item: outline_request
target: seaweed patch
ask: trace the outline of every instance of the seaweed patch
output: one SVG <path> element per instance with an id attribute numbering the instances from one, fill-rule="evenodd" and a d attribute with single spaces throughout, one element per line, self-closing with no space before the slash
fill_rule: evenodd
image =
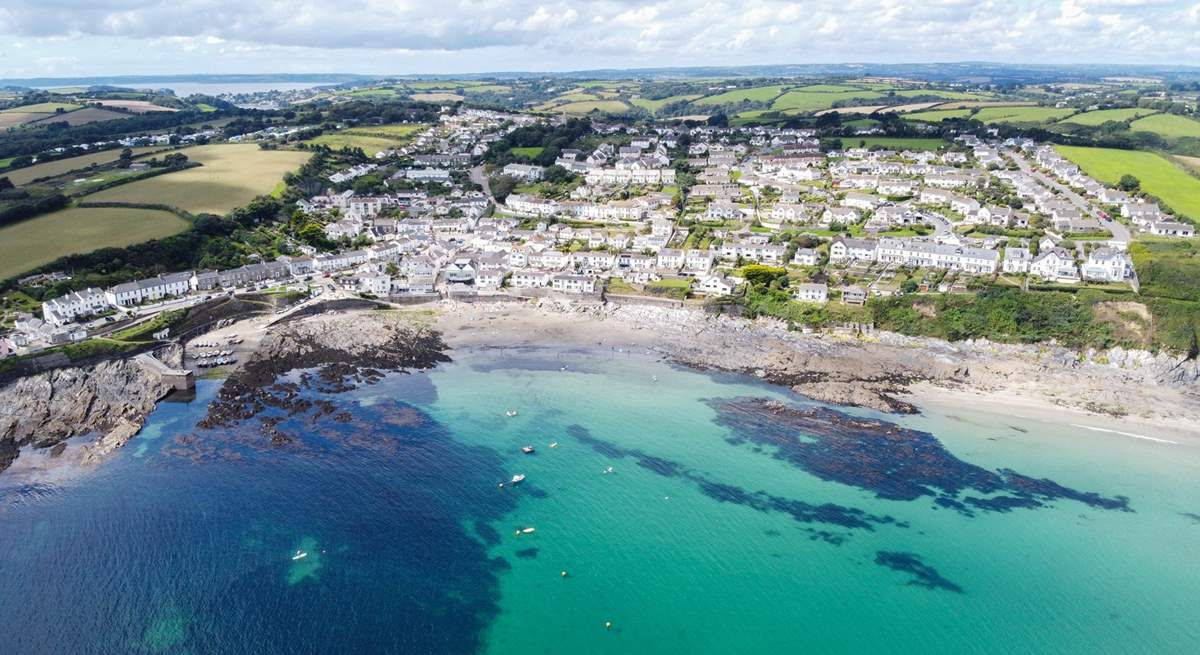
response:
<path id="1" fill-rule="evenodd" d="M 660 476 L 685 479 L 695 484 L 701 493 L 718 502 L 741 505 L 762 512 L 775 512 L 785 514 L 800 523 L 821 523 L 851 529 L 873 530 L 876 525 L 894 525 L 907 528 L 907 524 L 897 522 L 891 517 L 871 514 L 859 509 L 830 503 L 814 504 L 800 500 L 773 495 L 763 491 L 752 491 L 734 485 L 718 482 L 677 462 L 647 454 L 637 449 L 628 449 L 594 436 L 584 426 L 572 425 L 567 428 L 568 434 L 586 444 L 598 453 L 613 459 L 633 458 L 642 467 Z M 810 530 L 811 538 L 838 545 L 844 541 L 845 536 L 825 531 Z"/>
<path id="2" fill-rule="evenodd" d="M 1098 509 L 1132 511 L 1126 496 L 1106 497 L 1096 493 L 1074 490 L 1047 479 L 1032 478 L 1008 469 L 992 471 L 954 457 L 932 434 L 878 420 L 853 416 L 825 407 L 802 408 L 772 400 L 745 397 L 733 399 L 713 399 L 706 402 L 718 413 L 714 421 L 729 430 L 728 443 L 756 448 L 769 446 L 773 457 L 787 462 L 822 479 L 865 489 L 884 499 L 909 501 L 932 495 L 935 504 L 970 516 L 976 511 L 1004 512 L 1045 506 L 1047 502 L 1062 499 L 1074 500 Z M 964 498 L 964 492 L 976 492 Z"/>
<path id="3" fill-rule="evenodd" d="M 958 585 L 944 577 L 932 567 L 926 564 L 915 554 L 903 552 L 885 551 L 877 551 L 875 559 L 875 563 L 898 572 L 908 573 L 911 577 L 907 585 L 950 591 L 957 593 L 963 593 L 963 589 Z"/>

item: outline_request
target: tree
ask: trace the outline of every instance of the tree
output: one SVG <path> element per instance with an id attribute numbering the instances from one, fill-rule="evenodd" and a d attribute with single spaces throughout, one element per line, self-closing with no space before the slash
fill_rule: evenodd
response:
<path id="1" fill-rule="evenodd" d="M 742 275 L 751 285 L 758 286 L 763 286 L 768 285 L 780 278 L 786 278 L 787 273 L 785 269 L 781 268 L 752 264 L 743 268 Z"/>
<path id="2" fill-rule="evenodd" d="M 1130 174 L 1125 174 L 1120 179 L 1118 183 L 1118 188 L 1129 193 L 1137 192 L 1140 188 L 1140 180 L 1136 177 Z"/>
<path id="3" fill-rule="evenodd" d="M 490 189 L 497 202 L 503 202 L 514 190 L 517 185 L 516 179 L 511 176 L 505 175 L 501 175 L 490 180 Z"/>

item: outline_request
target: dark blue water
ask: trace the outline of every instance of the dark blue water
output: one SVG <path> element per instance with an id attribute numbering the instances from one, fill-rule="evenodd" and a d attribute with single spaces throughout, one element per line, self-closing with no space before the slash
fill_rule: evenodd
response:
<path id="1" fill-rule="evenodd" d="M 304 439 L 279 447 L 263 439 L 255 422 L 231 430 L 193 431 L 217 385 L 203 381 L 194 403 L 162 405 L 151 419 L 163 435 L 146 461 L 124 455 L 100 468 L 85 484 L 67 484 L 40 501 L 39 487 L 7 488 L 0 502 L 0 578 L 0 652 L 10 655 L 41 653 L 208 653 L 469 652 L 478 649 L 481 632 L 497 609 L 497 575 L 507 563 L 489 558 L 484 544 L 496 538 L 484 524 L 511 509 L 514 496 L 494 493 L 495 480 L 503 475 L 493 450 L 459 444 L 421 410 L 401 400 L 383 400 L 354 411 L 350 422 L 285 420 L 278 428 L 305 432 Z M 398 397 L 427 398 L 432 388 L 423 376 L 391 384 Z M 303 547 L 311 556 L 294 562 L 290 556 Z M 321 584 L 305 584 L 310 575 Z"/>

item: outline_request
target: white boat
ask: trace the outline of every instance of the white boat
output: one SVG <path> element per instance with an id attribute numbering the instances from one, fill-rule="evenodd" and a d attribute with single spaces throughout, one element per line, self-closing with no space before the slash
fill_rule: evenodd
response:
<path id="1" fill-rule="evenodd" d="M 514 417 L 518 415 L 516 410 L 511 410 L 511 409 L 506 412 L 506 416 L 510 417 Z"/>
<path id="2" fill-rule="evenodd" d="M 520 531 L 524 534 L 530 534 L 535 532 L 535 528 L 531 527 L 526 527 Z"/>
<path id="3" fill-rule="evenodd" d="M 518 484 L 525 480 L 526 476 L 523 474 L 517 474 L 512 477 L 511 484 Z"/>
<path id="4" fill-rule="evenodd" d="M 291 559 L 294 561 L 306 558 L 308 555 L 307 553 L 301 550 L 297 550 L 295 555 L 293 555 Z"/>
<path id="5" fill-rule="evenodd" d="M 558 442 L 553 442 L 548 446 L 551 448 L 555 448 L 558 446 Z"/>
<path id="6" fill-rule="evenodd" d="M 521 449 L 524 454 L 533 454 L 535 451 L 533 447 L 531 446 L 525 446 Z"/>

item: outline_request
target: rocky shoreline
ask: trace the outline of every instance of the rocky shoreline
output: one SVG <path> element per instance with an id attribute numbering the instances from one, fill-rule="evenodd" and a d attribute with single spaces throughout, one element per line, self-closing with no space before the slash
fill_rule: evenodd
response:
<path id="1" fill-rule="evenodd" d="M 146 417 L 172 388 L 132 359 L 113 359 L 85 368 L 63 368 L 20 378 L 0 388 L 0 472 L 8 468 L 17 457 L 21 448 L 28 445 L 37 448 L 56 447 L 69 438 L 93 433 L 98 435 L 96 441 L 88 445 L 82 461 L 86 463 L 94 462 L 121 446 L 137 433 Z M 61 448 L 51 454 L 62 453 Z"/>
<path id="2" fill-rule="evenodd" d="M 271 407 L 293 413 L 314 409 L 321 416 L 320 402 L 302 399 L 303 387 L 331 393 L 379 379 L 386 371 L 425 370 L 447 360 L 454 347 L 602 345 L 643 348 L 678 364 L 698 369 L 751 375 L 819 401 L 895 413 L 918 412 L 909 392 L 963 393 L 1007 399 L 1019 412 L 1035 404 L 1114 419 L 1137 419 L 1150 426 L 1169 426 L 1194 432 L 1200 421 L 1200 369 L 1193 359 L 1118 349 L 1080 354 L 1054 345 L 1005 345 L 983 341 L 952 343 L 879 332 L 860 334 L 802 334 L 774 320 L 749 320 L 691 309 L 546 298 L 532 302 L 462 303 L 444 300 L 433 307 L 387 311 L 351 307 L 304 317 L 270 328 L 248 360 L 227 378 L 201 426 L 231 426 Z M 97 462 L 135 436 L 153 406 L 171 390 L 133 360 L 116 359 L 85 368 L 65 368 L 22 378 L 0 388 L 0 473 L 10 465 L 23 446 L 54 447 L 74 436 L 97 434 L 80 461 Z M 280 376 L 296 369 L 317 369 L 297 382 L 280 382 Z M 289 440 L 264 419 L 261 430 L 276 444 Z"/>
<path id="3" fill-rule="evenodd" d="M 1127 419 L 1194 432 L 1200 421 L 1200 365 L 1182 356 L 1120 349 L 1079 353 L 1053 344 L 1019 345 L 993 343 L 983 340 L 951 343 L 878 331 L 856 334 L 807 334 L 790 330 L 780 321 L 768 319 L 751 320 L 709 313 L 699 309 L 545 299 L 530 303 L 440 303 L 438 324 L 449 344 L 567 345 L 601 343 L 650 349 L 673 362 L 699 369 L 751 375 L 789 387 L 801 395 L 833 404 L 864 407 L 890 413 L 917 412 L 909 392 L 1003 397 L 1014 404 L 1055 408 L 1114 419 Z"/>

